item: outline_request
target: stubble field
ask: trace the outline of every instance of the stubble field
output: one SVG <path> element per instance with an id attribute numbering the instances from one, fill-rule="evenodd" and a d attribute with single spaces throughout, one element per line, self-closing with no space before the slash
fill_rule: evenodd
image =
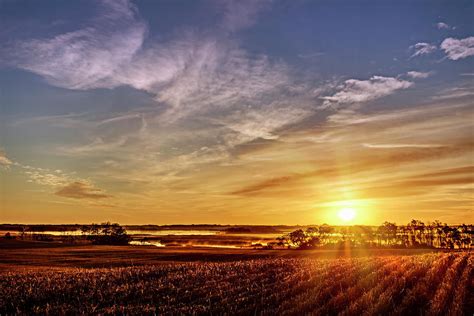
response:
<path id="1" fill-rule="evenodd" d="M 413 254 L 409 255 L 377 255 L 354 257 L 340 256 L 330 257 L 306 255 L 290 256 L 270 255 L 260 256 L 255 253 L 246 257 L 232 257 L 228 260 L 159 261 L 152 264 L 119 266 L 108 268 L 84 268 L 69 264 L 52 268 L 27 266 L 4 269 L 0 273 L 0 314 L 224 314 L 351 315 L 472 315 L 474 286 L 474 256 L 469 252 Z"/>

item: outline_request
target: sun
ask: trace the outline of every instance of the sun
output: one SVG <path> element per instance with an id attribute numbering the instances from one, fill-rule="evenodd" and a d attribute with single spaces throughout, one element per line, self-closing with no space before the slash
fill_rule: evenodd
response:
<path id="1" fill-rule="evenodd" d="M 338 214 L 339 218 L 345 222 L 349 222 L 353 220 L 356 216 L 356 211 L 352 208 L 343 208 L 339 210 Z"/>
<path id="2" fill-rule="evenodd" d="M 368 199 L 343 199 L 339 200 L 331 201 L 321 204 L 325 209 L 325 217 L 328 223 L 345 225 L 350 225 L 359 224 L 371 222 L 371 216 L 373 215 L 374 205 L 375 205 L 373 201 Z"/>

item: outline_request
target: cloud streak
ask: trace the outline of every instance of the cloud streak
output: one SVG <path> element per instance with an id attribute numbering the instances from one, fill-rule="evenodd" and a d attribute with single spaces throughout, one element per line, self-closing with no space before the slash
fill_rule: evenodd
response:
<path id="1" fill-rule="evenodd" d="M 407 76 L 414 79 L 425 79 L 429 77 L 434 73 L 432 72 L 425 72 L 413 71 L 409 71 L 408 73 L 407 71 Z"/>
<path id="2" fill-rule="evenodd" d="M 367 148 L 382 149 L 389 149 L 408 148 L 434 148 L 445 147 L 445 145 L 437 144 L 378 144 L 364 143 L 363 146 Z"/>
<path id="3" fill-rule="evenodd" d="M 277 106 L 273 108 L 269 107 L 264 111 L 256 111 L 250 110 L 243 113 L 236 113 L 232 116 L 228 118 L 224 125 L 231 130 L 240 134 L 240 140 L 236 143 L 242 143 L 260 138 L 268 140 L 277 139 L 280 137 L 272 132 L 291 124 L 293 124 L 300 121 L 312 113 L 308 110 L 296 108 L 284 107 Z"/>
<path id="4" fill-rule="evenodd" d="M 259 197 L 297 196 L 301 199 L 306 200 L 305 192 L 309 193 L 308 204 L 321 191 L 325 193 L 321 200 L 327 199 L 332 193 L 335 199 L 341 199 L 343 195 L 338 189 L 351 189 L 354 195 L 363 198 L 376 198 L 381 199 L 417 195 L 422 200 L 432 194 L 424 189 L 431 186 L 437 187 L 437 194 L 442 190 L 449 190 L 458 185 L 467 185 L 472 177 L 472 141 L 468 135 L 472 126 L 469 106 L 461 103 L 450 108 L 442 104 L 437 106 L 410 108 L 400 111 L 385 111 L 375 115 L 365 115 L 353 113 L 344 120 L 329 122 L 320 129 L 303 131 L 301 135 L 290 135 L 269 147 L 243 154 L 242 159 L 250 163 L 271 168 L 273 172 L 269 172 L 245 185 L 230 190 L 229 194 L 254 198 Z M 285 161 L 285 167 L 275 164 L 276 160 Z M 305 165 L 303 157 L 310 157 Z M 319 140 L 311 141 L 312 134 Z M 452 168 L 453 162 L 461 167 Z M 466 135 L 463 139 L 458 135 Z M 320 155 L 314 153 L 325 153 Z"/>
<path id="5" fill-rule="evenodd" d="M 410 58 L 416 57 L 419 56 L 431 54 L 437 50 L 437 46 L 429 43 L 423 42 L 419 42 L 414 45 L 410 46 L 410 49 L 414 51 Z"/>
<path id="6" fill-rule="evenodd" d="M 339 87 L 339 91 L 332 95 L 321 98 L 325 100 L 323 106 L 329 106 L 335 104 L 350 104 L 366 102 L 381 98 L 389 95 L 398 90 L 406 89 L 413 85 L 412 82 L 392 77 L 374 76 L 367 80 L 350 79 L 345 81 L 342 86 Z"/>
<path id="7" fill-rule="evenodd" d="M 67 184 L 63 187 L 55 192 L 55 194 L 62 197 L 78 199 L 102 199 L 107 198 L 111 196 L 104 193 L 103 190 L 96 188 L 88 182 L 83 182 L 78 181 Z"/>

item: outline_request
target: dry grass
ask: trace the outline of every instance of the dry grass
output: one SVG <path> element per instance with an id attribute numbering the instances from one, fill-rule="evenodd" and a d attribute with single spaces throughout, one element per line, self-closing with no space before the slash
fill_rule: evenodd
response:
<path id="1" fill-rule="evenodd" d="M 354 258 L 341 257 L 330 259 L 312 258 L 308 256 L 293 258 L 286 256 L 257 257 L 220 262 L 204 261 L 163 263 L 155 265 L 86 269 L 82 268 L 58 267 L 54 270 L 29 270 L 0 273 L 0 314 L 75 314 L 79 313 L 132 314 L 210 314 L 281 314 L 298 315 L 309 313 L 320 315 L 391 315 L 423 314 L 438 315 L 455 315 L 472 314 L 473 272 L 474 255 L 460 252 L 427 254 L 404 256 L 373 256 Z"/>

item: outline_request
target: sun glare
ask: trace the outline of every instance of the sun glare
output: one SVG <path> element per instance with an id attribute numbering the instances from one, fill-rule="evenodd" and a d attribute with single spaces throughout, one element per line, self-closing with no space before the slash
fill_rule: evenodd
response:
<path id="1" fill-rule="evenodd" d="M 327 202 L 319 205 L 325 209 L 325 216 L 324 221 L 334 225 L 342 224 L 346 225 L 363 224 L 368 224 L 373 222 L 375 203 L 373 200 L 365 199 L 355 199 L 349 197 L 348 199 L 344 199 Z"/>
<path id="2" fill-rule="evenodd" d="M 348 222 L 353 220 L 356 216 L 356 211 L 352 208 L 344 208 L 340 210 L 339 210 L 338 214 L 339 218 L 345 222 Z"/>

